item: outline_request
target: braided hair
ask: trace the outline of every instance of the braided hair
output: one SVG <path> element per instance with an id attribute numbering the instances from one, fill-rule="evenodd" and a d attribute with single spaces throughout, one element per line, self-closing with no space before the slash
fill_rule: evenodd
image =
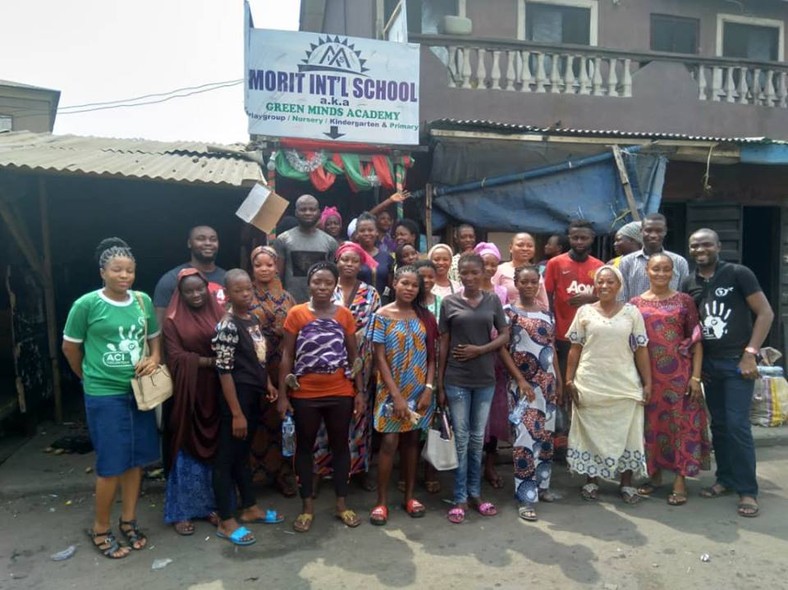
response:
<path id="1" fill-rule="evenodd" d="M 315 273 L 322 270 L 326 270 L 330 272 L 333 276 L 336 282 L 339 278 L 339 272 L 337 266 L 333 262 L 327 261 L 320 261 L 315 263 L 308 269 L 307 276 L 307 285 L 311 280 L 311 279 Z"/>
<path id="2" fill-rule="evenodd" d="M 398 267 L 394 274 L 393 282 L 395 284 L 403 274 L 410 273 L 416 275 L 419 286 L 419 290 L 416 298 L 412 304 L 414 312 L 424 328 L 426 333 L 426 339 L 428 360 L 434 360 L 437 348 L 438 334 L 438 328 L 436 320 L 433 314 L 428 309 L 425 304 L 427 294 L 425 288 L 423 279 L 414 265 L 407 265 Z"/>
<path id="3" fill-rule="evenodd" d="M 111 237 L 105 239 L 100 242 L 95 251 L 95 259 L 101 269 L 105 268 L 110 260 L 120 257 L 127 258 L 135 262 L 130 246 L 123 240 L 116 237 Z"/>

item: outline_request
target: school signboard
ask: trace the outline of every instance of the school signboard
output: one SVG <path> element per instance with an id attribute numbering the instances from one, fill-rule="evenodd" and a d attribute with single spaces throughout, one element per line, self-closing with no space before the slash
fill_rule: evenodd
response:
<path id="1" fill-rule="evenodd" d="M 245 102 L 249 133 L 258 135 L 382 144 L 415 145 L 419 143 L 419 48 L 418 44 L 398 43 L 334 35 L 248 28 L 247 33 L 245 59 Z"/>

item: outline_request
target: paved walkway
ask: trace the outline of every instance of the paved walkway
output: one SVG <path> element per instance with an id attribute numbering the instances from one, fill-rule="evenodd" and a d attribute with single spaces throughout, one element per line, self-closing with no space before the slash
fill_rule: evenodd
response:
<path id="1" fill-rule="evenodd" d="M 58 455 L 48 454 L 43 451 L 55 440 L 74 431 L 66 427 L 47 424 L 39 428 L 39 434 L 20 447 L 4 463 L 0 464 L 0 498 L 12 498 L 35 494 L 48 494 L 52 493 L 65 494 L 92 491 L 94 486 L 94 476 L 91 472 L 94 460 L 93 452 L 83 455 Z M 752 427 L 757 447 L 778 446 L 788 446 L 788 426 L 774 428 Z M 156 483 L 146 481 L 146 485 L 156 487 Z"/>

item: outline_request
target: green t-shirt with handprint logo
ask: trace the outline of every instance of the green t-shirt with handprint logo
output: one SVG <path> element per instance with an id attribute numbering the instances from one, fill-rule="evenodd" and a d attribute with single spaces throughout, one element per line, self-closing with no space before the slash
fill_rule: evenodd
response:
<path id="1" fill-rule="evenodd" d="M 159 335 L 159 328 L 151 300 L 148 295 L 140 292 L 145 310 L 144 316 L 136 297 L 136 292 L 130 291 L 128 300 L 123 302 L 110 300 L 99 290 L 84 295 L 75 301 L 69 313 L 64 330 L 64 340 L 82 344 L 84 352 L 82 367 L 84 391 L 87 395 L 104 396 L 125 394 L 131 391 L 130 382 L 135 373 L 135 366 L 142 357 L 145 322 L 147 318 L 149 339 Z"/>

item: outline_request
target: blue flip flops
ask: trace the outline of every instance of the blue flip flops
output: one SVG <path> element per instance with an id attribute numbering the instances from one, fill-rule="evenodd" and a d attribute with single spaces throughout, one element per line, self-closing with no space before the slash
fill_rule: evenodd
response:
<path id="1" fill-rule="evenodd" d="M 245 536 L 252 534 L 250 530 L 243 526 L 240 526 L 228 536 L 217 530 L 216 535 L 218 537 L 226 540 L 237 546 L 248 546 L 256 543 L 256 539 L 252 535 L 252 538 L 248 540 L 244 540 Z"/>
<path id="2" fill-rule="evenodd" d="M 265 517 L 252 520 L 242 520 L 240 521 L 246 524 L 278 524 L 284 522 L 284 517 L 275 510 L 270 509 L 265 512 Z"/>

